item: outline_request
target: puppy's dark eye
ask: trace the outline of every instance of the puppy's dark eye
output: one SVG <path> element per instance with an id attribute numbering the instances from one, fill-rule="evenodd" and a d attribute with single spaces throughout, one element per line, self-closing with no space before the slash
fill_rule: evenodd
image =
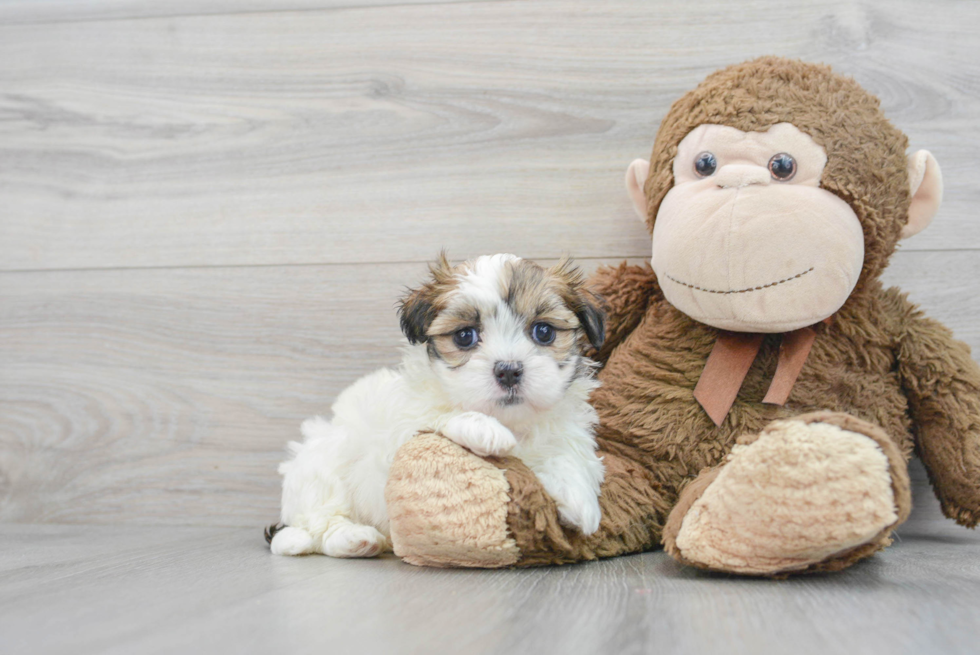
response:
<path id="1" fill-rule="evenodd" d="M 550 325 L 546 323 L 535 323 L 532 327 L 531 331 L 532 339 L 540 345 L 549 345 L 555 340 L 555 329 Z"/>
<path id="2" fill-rule="evenodd" d="M 780 153 L 772 157 L 769 162 L 768 167 L 773 178 L 780 181 L 787 181 L 795 175 L 797 168 L 794 158 L 788 154 L 784 153 Z"/>
<path id="3" fill-rule="evenodd" d="M 699 176 L 704 177 L 710 176 L 717 170 L 717 161 L 715 156 L 709 152 L 703 152 L 696 156 L 694 165 L 695 171 Z"/>
<path id="4" fill-rule="evenodd" d="M 461 349 L 469 349 L 476 345 L 478 341 L 478 332 L 475 328 L 469 327 L 458 330 L 453 333 L 453 341 L 456 346 Z"/>

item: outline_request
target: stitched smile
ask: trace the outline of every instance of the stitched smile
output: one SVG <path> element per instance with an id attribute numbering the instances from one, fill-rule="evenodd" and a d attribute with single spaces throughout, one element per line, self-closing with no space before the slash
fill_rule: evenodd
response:
<path id="1" fill-rule="evenodd" d="M 800 278 L 813 271 L 815 267 L 812 267 L 798 274 L 778 281 L 763 285 L 743 289 L 733 290 L 714 290 L 687 283 L 677 279 L 667 274 L 664 276 L 672 281 L 686 287 L 708 293 L 725 295 L 745 293 L 769 288 Z"/>

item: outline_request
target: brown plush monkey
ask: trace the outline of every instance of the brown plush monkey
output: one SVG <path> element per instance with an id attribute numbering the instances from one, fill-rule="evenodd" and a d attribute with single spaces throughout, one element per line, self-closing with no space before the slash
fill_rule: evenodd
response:
<path id="1" fill-rule="evenodd" d="M 579 561 L 650 549 L 661 544 L 679 561 L 699 567 L 746 574 L 783 575 L 794 572 L 841 569 L 889 544 L 891 531 L 907 517 L 910 507 L 907 461 L 913 450 L 922 458 L 946 515 L 971 528 L 980 520 L 980 372 L 965 345 L 953 339 L 946 328 L 922 315 L 897 289 L 884 289 L 878 279 L 899 239 L 925 228 L 938 208 L 942 192 L 939 166 L 926 151 L 906 157 L 907 138 L 883 117 L 876 98 L 826 67 L 765 57 L 716 72 L 674 104 L 660 128 L 650 162 L 635 161 L 626 177 L 631 196 L 653 235 L 652 266 L 603 268 L 594 277 L 594 286 L 609 302 L 607 339 L 597 358 L 605 364 L 593 400 L 601 418 L 598 437 L 607 472 L 601 496 L 603 516 L 600 532 L 587 538 L 560 526 L 554 504 L 526 468 L 514 459 L 481 459 L 431 433 L 410 441 L 397 456 L 387 493 L 395 552 L 411 563 L 441 566 L 520 566 Z"/>

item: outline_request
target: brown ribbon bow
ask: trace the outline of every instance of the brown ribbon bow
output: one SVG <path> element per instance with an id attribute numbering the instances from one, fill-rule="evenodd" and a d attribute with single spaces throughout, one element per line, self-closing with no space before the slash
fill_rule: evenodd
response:
<path id="1" fill-rule="evenodd" d="M 720 331 L 717 339 L 694 391 L 694 396 L 717 426 L 722 424 L 734 402 L 749 370 L 759 351 L 765 335 L 758 333 L 744 333 Z M 808 356 L 816 336 L 816 331 L 811 326 L 784 333 L 780 348 L 776 370 L 763 403 L 782 405 L 786 402 Z"/>

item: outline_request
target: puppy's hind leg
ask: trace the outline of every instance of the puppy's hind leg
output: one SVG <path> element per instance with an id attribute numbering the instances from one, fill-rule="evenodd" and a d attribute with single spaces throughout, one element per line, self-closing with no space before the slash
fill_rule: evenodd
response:
<path id="1" fill-rule="evenodd" d="M 277 530 L 271 540 L 270 547 L 272 553 L 276 555 L 295 556 L 319 553 L 338 558 L 371 558 L 391 548 L 387 538 L 374 527 L 355 523 L 343 516 L 336 516 L 331 518 L 326 529 L 318 540 L 305 529 L 286 526 Z"/>
<path id="2" fill-rule="evenodd" d="M 389 547 L 387 538 L 372 526 L 355 523 L 350 517 L 356 516 L 352 491 L 345 481 L 345 476 L 352 476 L 363 487 L 371 487 L 373 483 L 363 481 L 355 469 L 362 458 L 348 447 L 350 437 L 345 429 L 318 417 L 304 422 L 301 429 L 305 438 L 303 443 L 290 443 L 289 447 L 295 457 L 279 466 L 283 476 L 282 523 L 289 527 L 282 528 L 271 540 L 273 553 L 295 555 L 315 552 L 334 557 L 353 558 L 374 557 Z M 384 480 L 374 481 L 381 490 L 378 494 L 383 500 Z"/>
<path id="3" fill-rule="evenodd" d="M 367 558 L 374 557 L 391 548 L 388 539 L 374 527 L 355 523 L 344 517 L 336 517 L 322 537 L 322 552 L 326 555 L 339 558 Z"/>
<path id="4" fill-rule="evenodd" d="M 314 538 L 307 531 L 300 528 L 286 526 L 276 531 L 270 542 L 270 549 L 273 554 L 290 556 L 305 555 L 316 552 Z"/>

